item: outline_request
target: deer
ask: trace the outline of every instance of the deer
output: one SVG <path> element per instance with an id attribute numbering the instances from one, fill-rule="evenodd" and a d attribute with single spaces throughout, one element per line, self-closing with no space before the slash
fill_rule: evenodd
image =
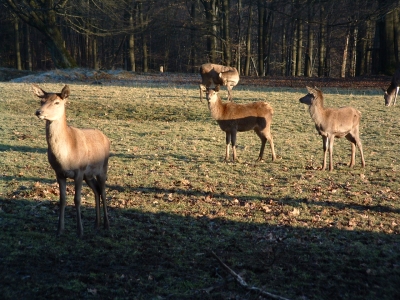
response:
<path id="1" fill-rule="evenodd" d="M 261 141 L 261 147 L 257 161 L 262 161 L 266 142 L 268 140 L 271 149 L 272 157 L 272 161 L 276 161 L 273 139 L 270 128 L 272 122 L 273 108 L 267 103 L 262 101 L 243 104 L 239 104 L 232 102 L 223 103 L 218 93 L 219 91 L 219 85 L 212 89 L 203 85 L 201 87 L 203 92 L 205 92 L 209 110 L 212 118 L 216 120 L 221 130 L 226 133 L 226 141 L 225 162 L 229 162 L 229 147 L 231 143 L 232 145 L 233 162 L 237 161 L 236 144 L 236 140 L 237 132 L 243 132 L 253 130 L 257 134 Z"/>
<path id="2" fill-rule="evenodd" d="M 395 105 L 396 103 L 397 96 L 399 91 L 400 81 L 400 66 L 396 71 L 393 76 L 390 84 L 387 90 L 386 90 L 382 88 L 384 92 L 385 106 Z M 394 101 L 393 99 L 394 97 Z"/>
<path id="3" fill-rule="evenodd" d="M 315 123 L 315 128 L 322 137 L 324 154 L 322 170 L 326 170 L 326 162 L 327 152 L 329 149 L 329 170 L 333 171 L 333 159 L 332 161 L 334 139 L 344 137 L 352 143 L 351 159 L 348 167 L 353 167 L 355 164 L 355 157 L 356 145 L 361 153 L 361 163 L 363 168 L 365 167 L 365 163 L 361 141 L 359 135 L 359 125 L 361 117 L 361 112 L 354 108 L 349 106 L 338 108 L 324 108 L 324 96 L 322 91 L 317 88 L 312 88 L 307 86 L 308 94 L 299 99 L 300 102 L 309 106 L 309 112 L 312 119 Z"/>
<path id="4" fill-rule="evenodd" d="M 64 86 L 60 93 L 47 92 L 36 85 L 32 85 L 34 95 L 40 98 L 41 104 L 40 108 L 36 110 L 35 115 L 41 120 L 45 120 L 46 126 L 46 139 L 48 147 L 48 160 L 55 173 L 57 181 L 59 185 L 59 204 L 60 202 L 57 236 L 61 235 L 64 230 L 64 219 L 66 203 L 66 182 L 68 178 L 73 179 L 75 187 L 74 202 L 76 210 L 77 228 L 77 236 L 83 237 L 83 228 L 81 218 L 81 191 L 84 180 L 94 193 L 95 197 L 95 206 L 96 214 L 95 227 L 97 230 L 100 226 L 100 196 L 103 203 L 104 225 L 104 229 L 109 229 L 109 221 L 107 213 L 105 185 L 107 178 L 108 162 L 110 154 L 110 141 L 102 132 L 96 129 L 77 128 L 67 125 L 66 112 L 66 103 L 70 93 L 69 85 Z"/>
<path id="5" fill-rule="evenodd" d="M 238 84 L 239 80 L 239 74 L 236 68 L 211 63 L 207 63 L 200 66 L 200 74 L 202 78 L 202 82 L 200 85 L 200 99 L 202 102 L 203 96 L 202 94 L 203 90 L 202 86 L 206 86 L 206 89 L 210 87 L 213 82 L 216 85 L 222 85 L 227 87 L 228 95 L 228 100 L 232 102 L 232 88 Z"/>

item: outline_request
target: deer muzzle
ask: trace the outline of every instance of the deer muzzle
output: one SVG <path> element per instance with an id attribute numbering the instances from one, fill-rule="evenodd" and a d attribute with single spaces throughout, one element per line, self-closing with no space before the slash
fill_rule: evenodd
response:
<path id="1" fill-rule="evenodd" d="M 40 119 L 44 119 L 44 116 L 42 114 L 42 110 L 38 109 L 35 113 L 36 116 Z"/>

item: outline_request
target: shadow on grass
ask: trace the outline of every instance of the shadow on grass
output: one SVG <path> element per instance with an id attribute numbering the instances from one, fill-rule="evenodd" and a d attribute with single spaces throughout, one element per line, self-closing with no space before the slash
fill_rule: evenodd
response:
<path id="1" fill-rule="evenodd" d="M 77 298 L 126 299 L 233 299 L 260 299 L 257 293 L 250 293 L 235 283 L 210 253 L 211 249 L 250 284 L 279 295 L 294 299 L 398 299 L 400 295 L 400 236 L 362 231 L 346 231 L 333 228 L 310 229 L 305 227 L 279 226 L 246 222 L 234 222 L 219 218 L 184 216 L 162 212 L 151 213 L 130 209 L 110 209 L 111 229 L 95 231 L 93 227 L 95 213 L 92 208 L 84 207 L 82 212 L 85 234 L 84 239 L 78 239 L 75 234 L 75 213 L 72 206 L 68 206 L 66 212 L 66 232 L 62 237 L 56 237 L 57 215 L 53 204 L 33 202 L 25 199 L 9 200 L 0 198 L 0 242 L 0 275 L 2 279 L 0 287 L 4 299 L 64 299 Z"/>
<path id="2" fill-rule="evenodd" d="M 0 152 L 10 151 L 14 151 L 28 153 L 47 153 L 47 148 L 36 148 L 25 146 L 18 146 L 12 145 L 0 144 Z"/>
<path id="3" fill-rule="evenodd" d="M 360 211 L 389 212 L 400 214 L 400 209 L 395 209 L 391 207 L 380 205 L 361 205 L 356 203 L 352 204 L 332 201 L 311 201 L 306 198 L 291 198 L 293 197 L 275 198 L 268 195 L 268 199 L 280 203 L 289 204 L 296 207 L 303 203 L 311 206 L 332 207 L 340 210 L 345 209 L 352 209 Z M 199 190 L 188 188 L 183 189 L 174 187 L 169 189 L 153 187 L 140 186 L 134 187 L 124 186 L 108 185 L 109 189 L 125 193 L 130 192 L 139 193 L 154 194 L 152 195 L 174 193 L 188 197 L 193 196 L 200 197 L 204 197 L 211 193 L 208 193 L 203 190 Z M 247 196 L 242 197 L 235 195 L 236 196 L 231 196 L 224 193 L 212 193 L 213 198 L 220 200 L 226 200 L 231 201 L 236 199 L 240 202 L 253 201 L 262 201 L 267 198 L 264 196 Z"/>

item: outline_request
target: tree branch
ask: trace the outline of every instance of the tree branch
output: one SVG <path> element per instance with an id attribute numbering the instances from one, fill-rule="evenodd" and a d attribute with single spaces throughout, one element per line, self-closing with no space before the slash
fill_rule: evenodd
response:
<path id="1" fill-rule="evenodd" d="M 285 300 L 290 300 L 288 299 L 268 292 L 261 289 L 257 287 L 251 286 L 249 286 L 246 282 L 240 275 L 235 272 L 228 266 L 212 251 L 211 252 L 212 254 L 225 269 L 227 271 L 233 276 L 240 285 L 248 290 L 253 291 L 255 291 L 265 296 L 266 296 L 270 297 L 274 299 Z"/>

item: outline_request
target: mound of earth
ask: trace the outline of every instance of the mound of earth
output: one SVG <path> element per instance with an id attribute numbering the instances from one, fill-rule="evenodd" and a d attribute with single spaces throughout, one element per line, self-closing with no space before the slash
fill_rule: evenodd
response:
<path id="1" fill-rule="evenodd" d="M 37 72 L 21 71 L 10 69 L 0 68 L 0 81 L 5 81 L 29 83 L 76 83 L 93 84 L 116 85 L 142 85 L 146 84 L 157 85 L 198 85 L 200 82 L 200 75 L 196 73 L 166 73 L 153 72 L 147 73 L 133 72 L 122 70 L 97 70 L 77 68 L 78 69 L 57 69 L 44 72 Z M 387 88 L 392 77 L 386 76 L 367 76 L 350 78 L 302 77 L 266 76 L 262 77 L 250 76 L 241 76 L 238 84 L 243 85 L 273 87 L 282 87 L 303 88 L 307 85 L 321 88 L 326 87 L 331 87 L 353 89 L 376 89 Z"/>
<path id="2" fill-rule="evenodd" d="M 8 68 L 0 68 L 0 82 L 5 82 L 18 78 L 30 75 L 35 73 L 33 72 L 24 70 L 20 70 Z"/>

